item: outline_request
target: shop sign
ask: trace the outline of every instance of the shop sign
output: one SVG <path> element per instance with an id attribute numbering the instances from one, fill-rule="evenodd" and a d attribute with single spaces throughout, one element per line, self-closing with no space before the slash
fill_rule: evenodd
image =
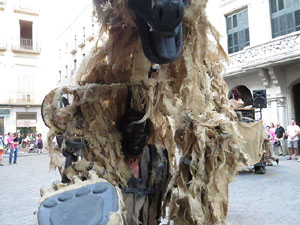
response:
<path id="1" fill-rule="evenodd" d="M 5 115 L 9 115 L 10 113 L 10 109 L 0 109 L 0 114 Z"/>
<path id="2" fill-rule="evenodd" d="M 17 120 L 17 127 L 36 127 L 36 120 Z"/>

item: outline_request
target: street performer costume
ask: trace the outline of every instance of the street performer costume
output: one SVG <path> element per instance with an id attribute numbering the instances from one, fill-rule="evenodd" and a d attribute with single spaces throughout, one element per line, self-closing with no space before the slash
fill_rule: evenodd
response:
<path id="1" fill-rule="evenodd" d="M 42 108 L 42 114 L 45 122 L 49 127 L 48 139 L 52 168 L 59 168 L 63 177 L 63 184 L 54 184 L 54 189 L 60 194 L 52 201 L 48 190 L 43 196 L 39 212 L 51 220 L 51 211 L 63 204 L 59 199 L 65 189 L 85 185 L 85 193 L 93 193 L 101 210 L 102 199 L 107 198 L 98 191 L 102 189 L 96 181 L 87 185 L 94 173 L 114 187 L 119 197 L 119 209 L 114 211 L 115 205 L 110 206 L 112 210 L 107 218 L 114 220 L 114 224 L 158 224 L 159 217 L 166 217 L 176 225 L 217 224 L 225 224 L 228 206 L 228 185 L 238 168 L 246 159 L 239 145 L 239 135 L 234 122 L 238 120 L 226 97 L 227 88 L 221 74 L 227 57 L 219 43 L 219 35 L 207 19 L 205 11 L 207 0 L 94 0 L 95 13 L 101 26 L 100 37 L 104 44 L 96 47 L 80 66 L 77 79 L 78 86 L 56 88 L 45 97 Z M 141 145 L 129 136 L 130 142 L 124 143 L 131 126 L 136 126 L 134 131 L 143 133 L 151 120 L 153 132 L 145 132 L 147 138 L 143 140 Z M 120 122 L 129 111 L 140 112 L 139 116 L 130 121 L 123 129 L 119 127 Z M 79 201 L 90 202 L 89 194 L 82 198 L 77 197 L 77 191 L 73 188 L 70 192 L 72 207 Z M 60 139 L 60 147 L 51 146 L 53 138 Z M 165 211 L 166 207 L 170 208 L 167 216 Z M 134 149 L 140 149 L 135 156 Z"/>

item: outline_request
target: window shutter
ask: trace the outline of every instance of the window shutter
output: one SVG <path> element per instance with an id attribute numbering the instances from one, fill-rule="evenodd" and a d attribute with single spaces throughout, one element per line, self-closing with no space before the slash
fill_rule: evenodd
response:
<path id="1" fill-rule="evenodd" d="M 228 52 L 229 54 L 241 50 L 246 46 L 250 45 L 249 35 L 248 22 L 248 9 L 244 9 L 232 15 L 226 17 L 227 35 L 228 41 L 227 39 L 228 45 Z"/>
<path id="2" fill-rule="evenodd" d="M 298 10 L 294 12 L 295 16 L 295 24 L 296 26 L 300 26 L 300 10 Z"/>
<path id="3" fill-rule="evenodd" d="M 284 10 L 284 0 L 278 0 L 278 11 L 282 10 L 283 8 Z"/>
<path id="4" fill-rule="evenodd" d="M 277 12 L 277 4 L 276 0 L 271 0 L 271 12 L 273 13 Z"/>
<path id="5" fill-rule="evenodd" d="M 295 25 L 294 26 L 293 14 L 291 13 L 287 14 L 286 14 L 287 28 L 290 29 L 294 27 Z"/>
<path id="6" fill-rule="evenodd" d="M 233 29 L 232 28 L 232 22 L 231 17 L 227 17 L 226 20 L 227 30 Z"/>

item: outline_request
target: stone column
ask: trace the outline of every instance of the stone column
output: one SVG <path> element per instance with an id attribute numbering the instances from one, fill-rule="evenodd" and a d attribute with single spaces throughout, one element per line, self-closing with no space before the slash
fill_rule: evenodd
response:
<path id="1" fill-rule="evenodd" d="M 286 121 L 287 121 L 286 114 L 287 116 L 286 107 L 286 98 L 284 97 L 271 97 L 267 99 L 268 103 L 268 119 L 265 121 L 272 122 L 276 125 L 276 122 L 278 122 L 286 129 L 287 124 Z M 282 141 L 282 146 L 283 154 L 286 155 L 287 153 L 287 141 L 285 140 Z"/>
<path id="2" fill-rule="evenodd" d="M 280 97 L 278 98 L 277 99 L 277 109 L 278 121 L 281 125 L 283 127 L 286 129 L 288 124 L 287 125 L 287 120 L 286 103 L 286 98 L 284 97 Z M 284 139 L 282 142 L 282 145 L 283 155 L 287 155 L 288 154 L 287 147 L 287 140 Z"/>
<path id="3" fill-rule="evenodd" d="M 287 121 L 286 104 L 286 98 L 284 97 L 278 97 L 277 100 L 277 118 L 278 118 L 277 122 L 281 122 L 280 123 L 285 129 L 287 126 Z"/>
<path id="4" fill-rule="evenodd" d="M 276 123 L 277 120 L 278 122 L 278 114 L 277 110 L 278 112 L 277 105 L 277 98 L 275 97 L 267 97 L 267 104 L 268 114 L 266 120 L 266 122 L 271 122 Z M 269 126 L 269 123 L 268 124 Z"/>

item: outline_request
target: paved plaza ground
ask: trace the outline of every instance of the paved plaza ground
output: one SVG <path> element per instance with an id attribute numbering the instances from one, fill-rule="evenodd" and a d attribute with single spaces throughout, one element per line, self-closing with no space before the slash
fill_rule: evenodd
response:
<path id="1" fill-rule="evenodd" d="M 242 173 L 236 177 L 236 181 L 231 183 L 229 186 L 229 210 L 227 219 L 234 225 L 299 225 L 300 209 L 300 162 L 293 160 L 286 160 L 287 157 L 279 157 L 280 161 L 279 165 L 269 166 L 267 168 L 266 174 L 262 175 L 249 173 Z"/>
<path id="2" fill-rule="evenodd" d="M 0 168 L 0 225 L 35 225 L 36 223 L 34 212 L 36 211 L 39 199 L 40 199 L 40 187 L 51 187 L 51 183 L 57 179 L 59 179 L 59 174 L 55 171 L 49 172 L 49 155 L 38 155 L 31 153 L 18 158 L 17 164 L 8 165 L 8 158 L 4 158 L 4 166 Z"/>
<path id="3" fill-rule="evenodd" d="M 300 163 L 295 161 L 288 161 L 281 157 L 280 164 L 271 167 L 267 167 L 267 173 L 263 175 L 248 173 L 250 172 L 242 173 L 236 177 L 236 181 L 230 184 L 229 189 L 229 204 L 228 221 L 235 225 L 299 225 L 300 199 L 299 193 L 300 189 Z M 0 168 L 0 225 L 35 225 L 36 223 L 34 212 L 35 212 L 40 198 L 39 193 L 41 187 L 50 187 L 52 182 L 59 179 L 58 171 L 49 172 L 49 159 L 48 155 L 28 155 L 26 156 L 19 157 L 18 164 L 8 165 L 8 158 L 3 159 L 5 166 Z"/>

